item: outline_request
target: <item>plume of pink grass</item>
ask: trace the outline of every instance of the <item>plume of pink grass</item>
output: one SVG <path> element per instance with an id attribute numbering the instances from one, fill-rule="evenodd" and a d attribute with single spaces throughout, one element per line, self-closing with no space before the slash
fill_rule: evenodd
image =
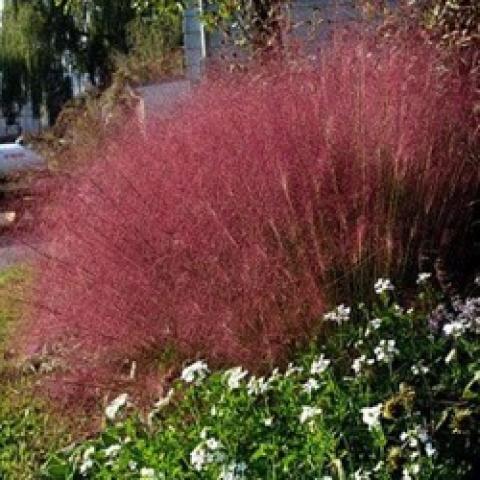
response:
<path id="1" fill-rule="evenodd" d="M 44 209 L 47 213 L 38 232 L 45 246 L 39 256 L 28 331 L 28 344 L 35 349 L 47 344 L 58 346 L 71 370 L 118 372 L 119 361 L 161 353 L 168 346 L 183 356 L 206 358 L 213 363 L 239 364 L 255 370 L 286 358 L 292 347 L 310 338 L 321 327 L 320 316 L 333 297 L 349 301 L 356 291 L 371 292 L 376 275 L 390 275 L 399 279 L 413 274 L 420 250 L 445 248 L 447 236 L 454 256 L 460 254 L 467 221 L 464 208 L 477 196 L 479 180 L 478 160 L 471 155 L 476 141 L 470 107 L 472 93 L 468 84 L 442 65 L 433 46 L 403 42 L 376 43 L 352 38 L 335 42 L 312 59 L 300 58 L 293 64 L 253 68 L 247 73 L 220 76 L 203 83 L 173 117 L 150 120 L 145 138 L 131 124 L 66 181 Z"/>

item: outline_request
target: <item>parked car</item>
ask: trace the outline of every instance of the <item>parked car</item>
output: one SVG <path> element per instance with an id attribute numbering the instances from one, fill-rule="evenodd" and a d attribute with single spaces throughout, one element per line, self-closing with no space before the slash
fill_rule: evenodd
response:
<path id="1" fill-rule="evenodd" d="M 47 162 L 39 155 L 30 148 L 24 145 L 20 137 L 16 142 L 12 143 L 0 144 L 0 227 L 6 227 L 16 224 L 30 215 L 34 199 L 32 183 L 36 177 L 44 176 L 48 171 Z"/>

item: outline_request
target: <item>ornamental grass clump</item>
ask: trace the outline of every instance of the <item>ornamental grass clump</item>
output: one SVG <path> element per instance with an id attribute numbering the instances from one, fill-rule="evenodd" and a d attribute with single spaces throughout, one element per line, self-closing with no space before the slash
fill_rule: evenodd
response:
<path id="1" fill-rule="evenodd" d="M 312 59 L 298 57 L 293 63 L 253 67 L 246 73 L 225 75 L 203 83 L 173 117 L 152 119 L 141 132 L 128 128 L 93 155 L 89 163 L 72 174 L 46 209 L 48 215 L 38 232 L 47 246 L 37 262 L 38 273 L 28 334 L 31 349 L 49 344 L 65 357 L 67 368 L 82 370 L 93 377 L 105 368 L 112 380 L 143 373 L 141 366 L 132 374 L 131 361 L 159 356 L 166 347 L 181 356 L 207 358 L 211 364 L 240 364 L 256 370 L 287 358 L 290 349 L 317 334 L 325 304 L 332 299 L 349 302 L 359 293 L 367 300 L 376 276 L 390 275 L 398 281 L 414 275 L 420 251 L 451 251 L 450 260 L 457 261 L 462 251 L 468 219 L 467 207 L 476 197 L 479 182 L 478 159 L 473 155 L 474 133 L 469 85 L 442 66 L 434 49 L 424 44 L 386 42 L 382 44 L 352 38 L 335 42 Z"/>

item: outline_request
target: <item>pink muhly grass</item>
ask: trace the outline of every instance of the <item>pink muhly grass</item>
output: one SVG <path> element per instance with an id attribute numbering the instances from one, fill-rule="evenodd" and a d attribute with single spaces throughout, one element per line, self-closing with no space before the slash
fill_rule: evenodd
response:
<path id="1" fill-rule="evenodd" d="M 61 186 L 39 231 L 46 247 L 37 260 L 38 274 L 32 302 L 28 335 L 32 349 L 49 343 L 62 350 L 70 368 L 90 371 L 110 365 L 113 373 L 121 362 L 170 347 L 183 356 L 201 357 L 217 363 L 240 364 L 256 370 L 285 358 L 291 347 L 310 338 L 320 328 L 319 318 L 330 299 L 351 301 L 356 290 L 371 293 L 376 275 L 390 275 L 399 279 L 414 272 L 420 250 L 445 248 L 446 233 L 453 242 L 454 254 L 460 254 L 466 225 L 465 206 L 476 197 L 480 175 L 471 153 L 473 134 L 469 86 L 440 65 L 435 49 L 424 45 L 398 44 L 371 45 L 368 41 L 340 41 L 319 54 L 315 61 L 300 59 L 293 65 L 270 66 L 205 82 L 173 118 L 151 121 L 147 138 L 128 128 Z"/>

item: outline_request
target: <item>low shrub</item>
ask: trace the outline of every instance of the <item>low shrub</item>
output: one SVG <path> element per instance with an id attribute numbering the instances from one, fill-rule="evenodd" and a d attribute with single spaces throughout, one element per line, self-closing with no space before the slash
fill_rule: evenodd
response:
<path id="1" fill-rule="evenodd" d="M 153 120 L 142 134 L 128 129 L 95 152 L 96 160 L 72 174 L 47 210 L 48 215 L 39 231 L 45 246 L 39 259 L 28 342 L 32 350 L 49 343 L 66 355 L 70 369 L 82 370 L 94 386 L 101 370 L 116 379 L 129 378 L 124 365 L 171 347 L 178 356 L 201 356 L 216 364 L 240 364 L 256 370 L 285 360 L 293 348 L 309 339 L 321 326 L 319 319 L 327 303 L 369 298 L 374 277 L 390 274 L 401 283 L 415 277 L 419 256 L 441 257 L 445 264 L 460 265 L 469 220 L 468 206 L 478 195 L 479 173 L 469 85 L 437 63 L 436 51 L 429 45 L 388 42 L 379 45 L 366 39 L 339 40 L 313 60 L 299 57 L 294 63 L 259 66 L 246 73 L 214 79 L 200 86 L 194 96 L 171 118 Z"/>
<path id="2" fill-rule="evenodd" d="M 478 342 L 480 298 L 455 299 L 449 310 L 448 302 L 430 310 L 437 300 L 427 273 L 419 277 L 421 292 L 407 310 L 394 301 L 396 293 L 388 280 L 377 283 L 378 301 L 370 311 L 361 305 L 350 308 L 341 306 L 326 316 L 330 329 L 328 343 L 322 346 L 312 345 L 308 353 L 300 356 L 284 370 L 275 369 L 264 377 L 253 376 L 241 367 L 211 373 L 206 363 L 201 360 L 186 367 L 172 389 L 148 414 L 125 414 L 132 410 L 127 395 L 118 396 L 106 409 L 108 426 L 98 437 L 50 457 L 43 470 L 43 479 L 79 478 L 206 479 L 381 479 L 476 479 L 480 471 L 479 428 L 480 347 Z"/>

